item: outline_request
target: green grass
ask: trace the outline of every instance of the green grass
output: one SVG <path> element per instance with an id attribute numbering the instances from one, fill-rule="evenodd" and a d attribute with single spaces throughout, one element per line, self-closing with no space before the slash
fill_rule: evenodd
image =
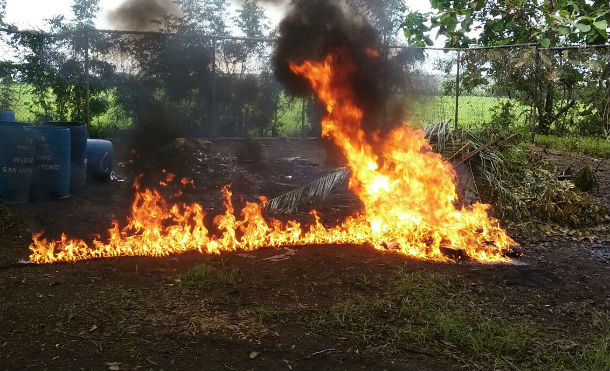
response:
<path id="1" fill-rule="evenodd" d="M 405 97 L 395 98 L 405 102 L 409 112 L 406 119 L 411 125 L 422 127 L 451 118 L 453 125 L 455 117 L 455 96 L 433 96 L 431 97 L 418 99 L 411 97 Z M 508 98 L 489 97 L 477 96 L 459 96 L 458 121 L 459 127 L 476 128 L 480 128 L 485 126 L 492 120 L 494 108 L 504 102 L 510 101 Z M 512 111 L 519 121 L 525 122 L 525 118 L 524 113 L 530 112 L 530 108 L 522 105 L 515 100 L 512 100 L 514 107 Z"/>
<path id="2" fill-rule="evenodd" d="M 597 157 L 610 158 L 610 140 L 602 138 L 590 137 L 561 137 L 549 135 L 537 135 L 535 138 L 535 144 L 546 148 L 575 153 L 579 153 Z"/>
<path id="3" fill-rule="evenodd" d="M 513 104 L 510 111 L 515 121 L 510 128 L 511 132 L 528 130 L 530 116 L 530 107 L 522 105 L 517 101 L 506 98 L 475 96 L 459 96 L 458 123 L 460 127 L 473 128 L 481 128 L 488 127 L 493 121 L 494 110 L 500 105 L 509 101 Z M 408 111 L 402 118 L 414 126 L 421 127 L 447 119 L 455 120 L 455 96 L 435 96 L 424 98 L 401 96 L 396 96 L 392 98 L 393 104 L 407 105 Z M 610 141 L 600 138 L 575 136 L 567 137 L 537 135 L 536 144 L 545 147 L 563 151 L 582 153 L 593 156 L 610 158 Z M 94 97 L 108 102 L 108 110 L 101 115 L 92 117 L 91 135 L 95 137 L 109 135 L 113 130 L 129 128 L 134 123 L 121 106 L 115 90 L 110 90 Z M 280 109 L 277 117 L 281 135 L 292 136 L 301 136 L 301 120 L 302 100 L 290 98 L 283 93 L 280 97 Z M 13 103 L 9 107 L 14 111 L 18 121 L 31 122 L 35 121 L 35 115 L 31 110 L 35 108 L 31 87 L 23 84 L 15 84 L 11 86 Z M 310 119 L 306 114 L 305 121 L 305 134 L 308 135 L 310 128 Z"/>
<path id="4" fill-rule="evenodd" d="M 441 354 L 466 368 L 487 369 L 559 369 L 607 370 L 610 366 L 610 355 L 608 348 L 610 334 L 608 318 L 601 316 L 595 319 L 590 336 L 579 345 L 570 343 L 577 337 L 570 333 L 570 339 L 551 338 L 545 330 L 541 330 L 527 320 L 516 316 L 499 308 L 489 308 L 477 297 L 473 297 L 472 292 L 457 286 L 449 277 L 442 274 L 399 270 L 396 275 L 392 288 L 387 295 L 374 298 L 353 297 L 335 303 L 306 320 L 311 329 L 323 335 L 343 331 L 359 335 L 365 344 L 383 347 L 388 352 L 410 352 L 438 358 Z"/>
<path id="5" fill-rule="evenodd" d="M 256 310 L 257 319 L 259 323 L 264 324 L 269 324 L 274 322 L 278 320 L 279 319 L 280 313 L 277 311 L 263 306 L 259 306 Z"/>
<path id="6" fill-rule="evenodd" d="M 231 285 L 235 285 L 239 275 L 239 271 L 237 268 L 233 267 L 229 269 L 219 269 L 204 263 L 195 265 L 178 276 L 178 281 L 187 286 L 202 288 L 207 288 L 216 284 Z"/>

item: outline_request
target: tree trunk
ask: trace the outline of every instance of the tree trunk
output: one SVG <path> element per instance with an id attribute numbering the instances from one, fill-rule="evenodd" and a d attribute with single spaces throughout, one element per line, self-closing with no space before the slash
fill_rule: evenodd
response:
<path id="1" fill-rule="evenodd" d="M 553 118 L 553 108 L 554 88 L 552 82 L 544 85 L 545 90 L 544 94 L 546 99 L 540 101 L 538 105 L 538 129 L 539 133 L 543 134 L 547 134 L 549 133 Z"/>

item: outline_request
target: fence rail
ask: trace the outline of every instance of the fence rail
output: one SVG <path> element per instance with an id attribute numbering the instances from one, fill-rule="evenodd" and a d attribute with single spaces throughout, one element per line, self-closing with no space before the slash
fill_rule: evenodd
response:
<path id="1" fill-rule="evenodd" d="M 320 114 L 312 98 L 292 98 L 275 79 L 270 67 L 274 39 L 211 35 L 89 29 L 54 34 L 0 28 L 0 109 L 15 110 L 20 120 L 29 121 L 56 119 L 87 121 L 94 133 L 99 135 L 129 127 L 138 122 L 148 122 L 151 130 L 159 130 L 169 136 L 174 129 L 185 135 L 220 136 L 309 136 L 319 134 Z M 387 62 L 383 80 L 390 95 L 380 120 L 391 122 L 409 120 L 422 125 L 452 117 L 456 128 L 488 124 L 504 130 L 516 125 L 530 128 L 532 141 L 537 132 L 558 132 L 610 136 L 610 45 L 574 45 L 544 48 L 535 43 L 457 48 L 415 47 L 393 44 L 383 48 L 383 57 Z M 408 114 L 399 109 L 406 101 L 409 108 Z"/>

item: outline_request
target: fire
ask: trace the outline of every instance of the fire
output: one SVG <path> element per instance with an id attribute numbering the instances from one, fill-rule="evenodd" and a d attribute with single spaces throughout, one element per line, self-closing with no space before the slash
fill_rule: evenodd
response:
<path id="1" fill-rule="evenodd" d="M 241 250 L 250 251 L 267 245 L 272 247 L 318 244 L 346 244 L 371 245 L 380 250 L 394 250 L 409 256 L 440 261 L 450 260 L 443 252 L 444 248 L 459 251 L 461 255 L 482 262 L 503 262 L 509 259 L 504 255 L 515 243 L 500 226 L 498 221 L 488 215 L 489 206 L 477 203 L 470 207 L 456 207 L 456 175 L 450 164 L 432 150 L 421 131 L 402 125 L 383 137 L 367 138 L 362 127 L 363 111 L 356 105 L 349 79 L 356 68 L 343 52 L 330 54 L 324 61 L 310 61 L 290 65 L 292 72 L 306 78 L 325 107 L 326 113 L 322 123 L 323 135 L 330 137 L 342 150 L 352 171 L 349 187 L 362 201 L 365 210 L 349 217 L 336 227 L 328 228 L 321 223 L 316 212 L 312 211 L 314 223 L 307 228 L 295 221 L 283 222 L 276 220 L 266 221 L 261 212 L 267 199 L 261 197 L 259 203 L 247 203 L 238 215 L 235 211 L 229 185 L 222 189 L 225 213 L 212 218 L 218 233 L 211 233 L 204 224 L 206 214 L 201 204 L 170 204 L 157 190 L 141 189 L 138 178 L 135 183 L 136 193 L 129 217 L 122 228 L 115 220 L 105 241 L 97 238 L 90 243 L 62 235 L 60 240 L 50 241 L 37 234 L 33 238 L 30 259 L 38 264 L 118 256 L 162 256 L 190 251 L 206 253 Z M 166 185 L 176 178 L 167 173 L 162 185 Z M 182 179 L 181 184 L 194 186 L 190 180 Z"/>

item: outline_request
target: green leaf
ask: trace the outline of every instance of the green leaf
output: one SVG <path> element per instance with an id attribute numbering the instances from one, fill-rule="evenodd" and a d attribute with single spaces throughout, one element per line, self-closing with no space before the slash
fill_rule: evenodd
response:
<path id="1" fill-rule="evenodd" d="M 540 40 L 540 42 L 542 46 L 542 47 L 547 48 L 550 46 L 550 39 L 546 38 L 544 38 Z"/>
<path id="2" fill-rule="evenodd" d="M 561 16 L 566 18 L 569 17 L 570 13 L 566 10 L 563 9 L 559 11 L 559 13 Z"/>
<path id="3" fill-rule="evenodd" d="M 576 27 L 582 32 L 589 32 L 591 29 L 591 25 L 586 24 L 582 23 L 576 23 Z"/>
<path id="4" fill-rule="evenodd" d="M 549 58 L 546 53 L 540 53 L 540 58 L 543 63 L 548 66 L 551 66 L 552 64 L 551 60 Z"/>
<path id="5" fill-rule="evenodd" d="M 599 21 L 593 22 L 593 26 L 598 29 L 601 30 L 605 30 L 608 28 L 608 24 L 606 20 L 601 20 Z"/>
<path id="6" fill-rule="evenodd" d="M 557 32 L 561 35 L 567 35 L 569 33 L 569 29 L 567 27 L 561 26 L 557 28 Z"/>
<path id="7" fill-rule="evenodd" d="M 461 28 L 467 30 L 468 30 L 471 25 L 473 22 L 472 18 L 468 17 L 466 17 L 461 23 Z"/>

